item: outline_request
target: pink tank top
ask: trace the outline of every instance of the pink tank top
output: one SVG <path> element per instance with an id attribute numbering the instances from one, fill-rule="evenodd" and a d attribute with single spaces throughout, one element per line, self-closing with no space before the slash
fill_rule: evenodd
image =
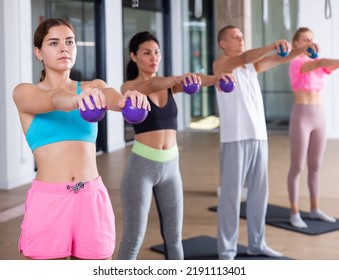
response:
<path id="1" fill-rule="evenodd" d="M 324 89 L 326 75 L 332 73 L 325 68 L 319 68 L 315 70 L 305 73 L 301 73 L 301 68 L 303 64 L 310 60 L 305 57 L 299 56 L 291 61 L 289 67 L 289 73 L 292 92 L 293 91 L 319 92 Z"/>

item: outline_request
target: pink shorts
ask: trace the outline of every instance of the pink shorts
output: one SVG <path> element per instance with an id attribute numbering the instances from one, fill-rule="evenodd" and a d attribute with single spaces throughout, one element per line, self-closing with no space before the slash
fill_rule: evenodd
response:
<path id="1" fill-rule="evenodd" d="M 26 198 L 24 219 L 21 225 L 21 235 L 19 241 L 19 251 L 27 257 L 35 259 L 48 259 L 61 258 L 72 256 L 83 259 L 103 259 L 111 257 L 114 251 L 115 245 L 115 219 L 110 199 L 107 190 L 99 176 L 98 178 L 92 181 L 81 184 L 75 182 L 67 183 L 51 183 L 34 180 L 31 187 L 28 192 Z"/>

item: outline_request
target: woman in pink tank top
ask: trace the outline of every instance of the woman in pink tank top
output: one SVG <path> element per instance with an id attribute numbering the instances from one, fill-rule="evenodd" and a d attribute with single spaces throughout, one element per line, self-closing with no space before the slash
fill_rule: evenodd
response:
<path id="1" fill-rule="evenodd" d="M 319 196 L 320 167 L 326 144 L 326 139 L 325 116 L 322 106 L 322 92 L 324 88 L 326 76 L 339 67 L 339 60 L 320 58 L 313 59 L 304 54 L 302 54 L 290 62 L 289 73 L 292 90 L 294 94 L 294 103 L 290 117 L 290 126 L 289 130 L 291 163 L 288 175 L 288 189 L 291 208 L 290 222 L 292 226 L 300 228 L 307 228 L 307 224 L 303 220 L 300 215 L 298 203 L 299 193 L 300 175 L 305 164 L 307 161 L 308 173 L 308 184 L 310 195 L 310 211 L 309 218 L 321 220 L 327 222 L 336 222 L 335 218 L 328 215 L 320 209 Z M 294 35 L 292 42 L 293 48 L 300 48 L 313 43 L 313 32 L 308 28 L 304 27 L 298 29 Z M 318 45 L 314 44 L 314 48 L 318 49 Z"/>

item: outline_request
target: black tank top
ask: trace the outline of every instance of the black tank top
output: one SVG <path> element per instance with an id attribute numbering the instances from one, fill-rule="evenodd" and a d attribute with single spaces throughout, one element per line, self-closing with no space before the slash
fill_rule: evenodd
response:
<path id="1" fill-rule="evenodd" d="M 148 96 L 147 98 L 151 106 L 151 111 L 148 112 L 148 116 L 146 118 L 142 123 L 133 125 L 134 130 L 136 135 L 137 134 L 145 132 L 160 130 L 165 129 L 172 129 L 177 130 L 177 115 L 178 111 L 171 89 L 168 89 L 168 100 L 166 105 L 162 108 L 153 103 L 152 101 Z"/>

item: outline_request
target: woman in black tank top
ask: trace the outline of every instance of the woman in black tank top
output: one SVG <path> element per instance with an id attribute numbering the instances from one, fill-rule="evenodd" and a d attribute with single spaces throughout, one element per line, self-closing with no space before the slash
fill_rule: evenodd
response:
<path id="1" fill-rule="evenodd" d="M 157 73 L 161 58 L 159 43 L 155 36 L 146 31 L 134 35 L 129 44 L 130 55 L 131 59 L 127 67 L 127 81 L 120 87 L 123 94 L 128 90 L 137 90 L 146 95 L 152 108 L 145 121 L 141 124 L 133 125 L 135 133 L 135 141 L 129 161 L 121 182 L 121 194 L 124 222 L 123 236 L 118 259 L 136 259 L 144 238 L 147 222 L 148 213 L 153 194 L 157 203 L 161 226 L 161 232 L 165 242 L 165 259 L 184 259 L 181 240 L 183 208 L 182 182 L 179 168 L 178 151 L 176 138 L 177 130 L 177 116 L 178 110 L 173 95 L 183 91 L 182 84 L 195 83 L 201 86 L 215 86 L 219 87 L 217 81 L 221 78 L 225 80 L 225 75 L 234 80 L 232 75 L 223 73 L 217 76 L 189 73 L 178 76 L 158 77 Z"/>

